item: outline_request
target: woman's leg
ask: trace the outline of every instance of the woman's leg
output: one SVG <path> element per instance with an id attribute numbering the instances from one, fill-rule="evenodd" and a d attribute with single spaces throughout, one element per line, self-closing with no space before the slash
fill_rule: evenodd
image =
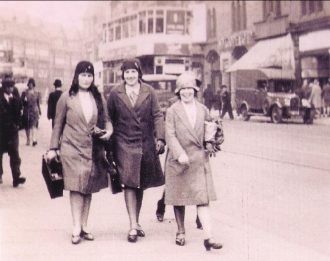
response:
<path id="1" fill-rule="evenodd" d="M 124 193 L 125 200 L 127 211 L 129 216 L 130 226 L 131 229 L 136 228 L 137 228 L 138 225 L 137 220 L 138 207 L 137 204 L 137 194 L 135 189 L 131 188 L 125 188 Z"/>
<path id="2" fill-rule="evenodd" d="M 84 198 L 82 194 L 78 192 L 72 191 L 70 191 L 70 199 L 72 218 L 73 224 L 73 228 L 72 235 L 79 235 L 81 231 L 82 223 L 82 217 L 84 202 Z"/>
<path id="3" fill-rule="evenodd" d="M 185 233 L 184 218 L 185 220 L 185 206 L 174 206 L 174 210 L 175 218 L 177 223 L 178 229 L 178 233 Z"/>
<path id="4" fill-rule="evenodd" d="M 212 236 L 211 229 L 212 231 L 211 222 L 210 213 L 210 209 L 209 205 L 199 205 L 198 204 L 197 209 L 198 216 L 202 225 L 204 234 L 204 238 L 207 239 L 212 238 Z"/>
<path id="5" fill-rule="evenodd" d="M 27 141 L 26 140 L 26 145 L 30 145 L 30 128 L 28 127 L 25 128 L 26 135 L 26 139 Z"/>
<path id="6" fill-rule="evenodd" d="M 139 217 L 142 205 L 144 191 L 141 189 L 137 189 L 136 192 L 137 205 L 136 214 L 136 221 L 138 225 L 139 223 Z"/>
<path id="7" fill-rule="evenodd" d="M 81 227 L 83 231 L 88 233 L 89 231 L 87 224 L 88 220 L 89 212 L 91 203 L 92 195 L 93 194 L 88 194 L 83 196 L 83 201 L 82 218 L 82 225 Z"/>
<path id="8" fill-rule="evenodd" d="M 34 126 L 31 128 L 32 140 L 33 144 L 36 144 L 37 140 L 37 130 L 36 126 Z"/>

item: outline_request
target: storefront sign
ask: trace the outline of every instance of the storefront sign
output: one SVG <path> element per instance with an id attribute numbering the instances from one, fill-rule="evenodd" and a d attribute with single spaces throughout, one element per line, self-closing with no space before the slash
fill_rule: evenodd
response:
<path id="1" fill-rule="evenodd" d="M 222 38 L 220 38 L 219 42 L 219 46 L 220 50 L 231 49 L 237 46 L 243 46 L 250 45 L 253 41 L 253 32 L 251 31 L 241 31 L 243 32 L 235 33 L 230 36 Z"/>
<path id="2" fill-rule="evenodd" d="M 169 55 L 190 55 L 189 45 L 187 44 L 170 44 L 160 43 L 156 43 L 154 46 L 154 54 Z"/>

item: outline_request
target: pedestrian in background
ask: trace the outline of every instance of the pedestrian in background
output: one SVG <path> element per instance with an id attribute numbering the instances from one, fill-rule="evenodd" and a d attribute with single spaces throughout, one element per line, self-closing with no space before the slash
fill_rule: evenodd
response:
<path id="1" fill-rule="evenodd" d="M 48 100 L 47 117 L 48 119 L 52 121 L 52 129 L 54 126 L 54 121 L 56 113 L 56 106 L 59 99 L 62 93 L 61 86 L 62 88 L 62 83 L 60 79 L 56 79 L 54 82 L 54 84 L 55 90 L 49 94 Z"/>
<path id="2" fill-rule="evenodd" d="M 315 79 L 312 85 L 311 92 L 309 99 L 310 102 L 313 110 L 315 111 L 315 117 L 317 117 L 321 114 L 322 98 L 321 99 L 322 92 L 318 79 Z"/>
<path id="3" fill-rule="evenodd" d="M 108 186 L 108 179 L 106 171 L 105 143 L 111 136 L 113 129 L 106 110 L 106 105 L 104 100 L 94 83 L 94 66 L 88 61 L 82 61 L 77 64 L 74 76 L 70 90 L 63 93 L 58 102 L 56 110 L 55 123 L 52 133 L 49 152 L 47 154 L 47 159 L 51 160 L 60 154 L 60 158 L 63 166 L 64 184 L 64 189 L 70 191 L 70 200 L 73 224 L 71 240 L 73 244 L 78 244 L 82 238 L 88 240 L 94 240 L 94 236 L 90 231 L 87 224 L 92 197 L 92 193 L 95 193 Z"/>
<path id="4" fill-rule="evenodd" d="M 208 84 L 206 89 L 205 90 L 203 94 L 204 102 L 204 104 L 209 110 L 210 111 L 213 105 L 213 103 L 214 97 L 212 88 L 210 84 Z"/>
<path id="5" fill-rule="evenodd" d="M 123 83 L 111 91 L 108 100 L 108 111 L 114 127 L 114 133 L 112 137 L 113 151 L 114 159 L 120 175 L 121 183 L 123 184 L 125 201 L 130 223 L 130 228 L 126 239 L 130 242 L 136 242 L 139 236 L 144 238 L 145 234 L 139 222 L 140 212 L 142 205 L 144 190 L 148 188 L 164 185 L 164 177 L 158 154 L 163 154 L 165 144 L 164 129 L 164 119 L 158 101 L 156 94 L 152 87 L 142 82 L 142 73 L 140 64 L 137 59 L 129 59 L 124 61 L 121 68 Z"/>
<path id="6" fill-rule="evenodd" d="M 329 117 L 330 115 L 330 80 L 329 78 L 327 82 L 323 87 L 323 93 L 324 109 L 324 116 L 325 116 Z"/>
<path id="7" fill-rule="evenodd" d="M 3 154 L 7 152 L 10 160 L 10 166 L 12 174 L 13 182 L 13 187 L 16 187 L 20 184 L 25 184 L 26 178 L 21 175 L 20 167 L 21 163 L 21 159 L 19 155 L 19 136 L 18 134 L 21 122 L 21 102 L 16 88 L 16 92 L 15 90 L 14 81 L 9 75 L 2 80 L 2 86 L 0 89 L 0 184 L 4 183 L 2 179 L 3 171 Z"/>
<path id="8" fill-rule="evenodd" d="M 230 119 L 233 120 L 234 118 L 232 110 L 231 101 L 231 95 L 226 85 L 222 85 L 221 88 L 222 88 L 221 92 L 222 106 L 222 112 L 220 118 L 223 119 L 223 118 L 227 112 L 228 112 Z"/>
<path id="9" fill-rule="evenodd" d="M 209 205 L 210 201 L 216 200 L 216 195 L 213 182 L 209 160 L 210 153 L 214 153 L 213 147 L 210 143 L 204 144 L 204 122 L 210 119 L 208 109 L 196 99 L 199 89 L 196 85 L 195 78 L 188 73 L 182 73 L 178 78 L 175 93 L 181 99 L 175 103 L 167 110 L 166 125 L 166 140 L 168 147 L 168 153 L 165 165 L 165 205 L 174 205 L 174 213 L 178 229 L 175 240 L 176 244 L 181 246 L 185 245 L 185 227 L 184 223 L 185 215 L 185 206 L 189 205 L 193 205 L 197 206 L 197 212 L 203 228 L 204 234 L 204 245 L 206 250 L 215 249 L 220 249 L 223 245 L 214 241 L 212 237 L 211 221 Z"/>
<path id="10" fill-rule="evenodd" d="M 37 129 L 38 125 L 39 117 L 41 114 L 41 110 L 40 106 L 41 98 L 40 92 L 36 91 L 35 86 L 36 88 L 35 80 L 32 78 L 30 78 L 27 83 L 28 89 L 24 91 L 23 92 L 21 98 L 23 106 L 23 123 L 26 133 L 26 145 L 30 145 L 31 138 L 32 140 L 32 146 L 36 146 L 37 144 Z"/>

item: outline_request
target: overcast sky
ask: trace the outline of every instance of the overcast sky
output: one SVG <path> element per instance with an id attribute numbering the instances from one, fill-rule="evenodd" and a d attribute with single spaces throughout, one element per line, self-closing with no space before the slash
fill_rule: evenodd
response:
<path id="1" fill-rule="evenodd" d="M 86 10 L 87 4 L 88 6 L 88 1 L 0 1 L 0 7 L 2 13 L 6 13 L 10 15 L 14 12 L 19 16 L 23 16 L 27 14 L 32 17 L 35 17 L 42 20 L 52 22 L 60 23 L 64 25 L 82 28 L 82 18 Z"/>

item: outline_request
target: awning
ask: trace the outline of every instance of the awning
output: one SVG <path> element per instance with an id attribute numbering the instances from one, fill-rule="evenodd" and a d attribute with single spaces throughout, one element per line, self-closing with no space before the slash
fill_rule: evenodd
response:
<path id="1" fill-rule="evenodd" d="M 329 42 L 330 36 L 330 30 L 319 30 L 321 31 L 316 31 L 305 34 L 300 36 L 299 39 L 299 51 L 302 52 L 312 51 L 316 50 L 325 49 L 330 49 L 330 40 Z"/>
<path id="2" fill-rule="evenodd" d="M 263 69 L 247 69 L 242 70 L 240 69 L 235 72 L 242 74 L 240 75 L 249 75 L 249 77 L 256 78 L 260 80 L 265 80 L 270 79 L 277 80 L 275 79 L 291 80 L 295 80 L 294 71 L 290 70 L 274 69 L 273 68 L 269 69 L 265 69 L 261 68 Z M 254 77 L 251 76 L 255 75 L 254 76 Z"/>
<path id="3" fill-rule="evenodd" d="M 238 70 L 257 69 L 274 68 L 278 68 L 282 70 L 289 70 L 294 71 L 294 67 L 293 44 L 290 33 L 285 36 L 271 39 L 263 40 L 258 42 L 244 55 L 229 68 L 226 72 L 233 72 Z"/>

